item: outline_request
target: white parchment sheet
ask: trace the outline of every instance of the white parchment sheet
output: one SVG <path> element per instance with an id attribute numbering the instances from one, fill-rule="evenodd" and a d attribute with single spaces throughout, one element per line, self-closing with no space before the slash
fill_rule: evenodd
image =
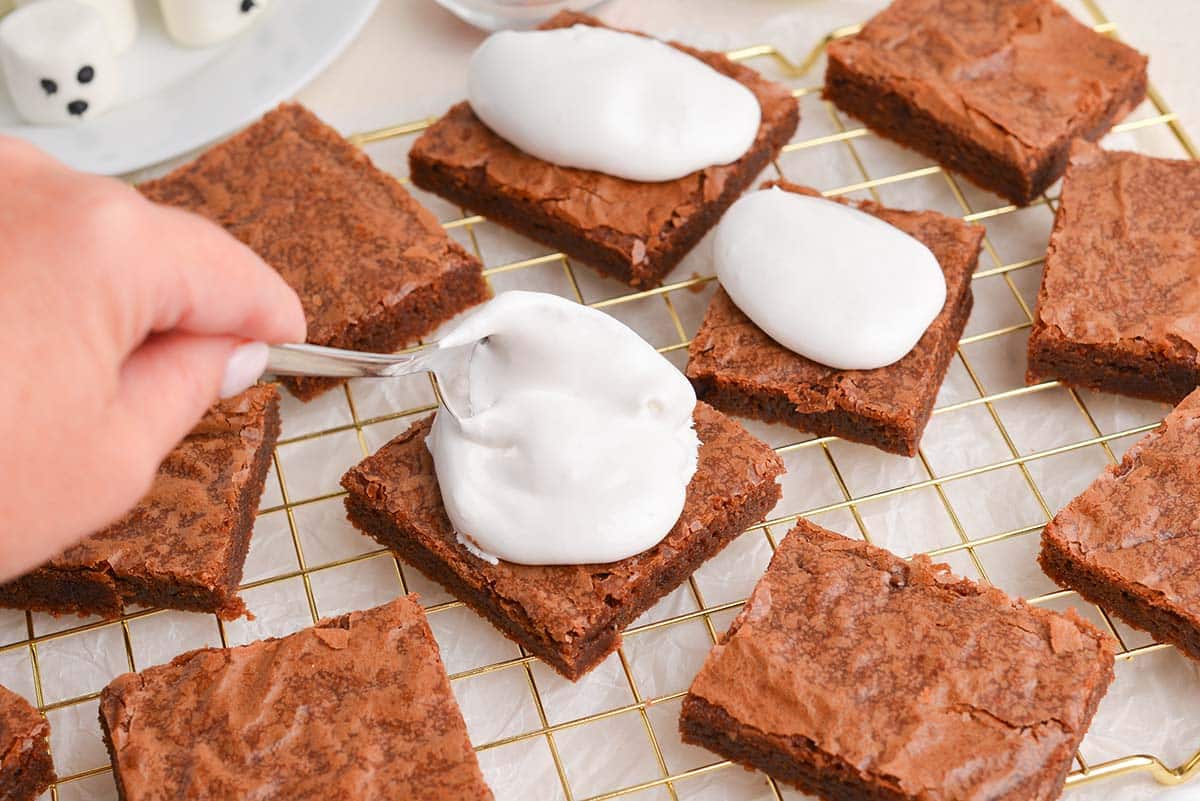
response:
<path id="1" fill-rule="evenodd" d="M 402 566 L 345 522 L 337 481 L 343 472 L 427 412 L 434 400 L 428 380 L 420 377 L 383 382 L 357 381 L 306 406 L 285 396 L 284 428 L 246 564 L 244 597 L 257 619 L 224 624 L 230 645 L 295 631 L 320 617 L 377 605 L 406 590 L 420 592 L 488 780 L 500 799 L 582 799 L 614 793 L 629 799 L 796 799 L 802 795 L 678 741 L 679 697 L 761 573 L 788 522 L 747 533 L 634 624 L 622 649 L 576 685 L 560 679 L 412 569 Z M 939 549 L 956 571 L 1057 609 L 1072 606 L 1103 629 L 1112 623 L 1072 593 L 1059 593 L 1034 562 L 1041 525 L 1166 413 L 1165 406 L 1052 386 L 1022 392 L 1026 339 L 1058 187 L 1046 201 L 1015 211 L 1001 199 L 945 175 L 928 160 L 876 138 L 808 92 L 802 96 L 802 121 L 791 149 L 763 174 L 894 206 L 972 216 L 989 231 L 974 287 L 975 307 L 924 439 L 921 458 L 905 459 L 841 441 L 803 445 L 810 438 L 783 427 L 747 423 L 750 430 L 785 451 L 784 494 L 770 520 L 805 514 L 822 525 L 905 554 Z M 221 632 L 213 616 L 142 610 L 114 623 L 0 611 L 0 682 L 48 709 L 61 800 L 116 798 L 96 717 L 98 691 L 117 674 L 166 661 L 187 649 L 221 644 Z M 453 236 L 483 259 L 495 292 L 529 288 L 597 304 L 631 326 L 681 367 L 714 286 L 713 282 L 630 300 L 627 288 L 486 221 L 466 222 L 461 209 L 414 190 L 446 223 Z M 1080 751 L 1089 764 L 1137 753 L 1154 754 L 1173 767 L 1200 748 L 1200 668 L 1169 647 L 1118 659 L 1117 676 Z M 1186 155 L 1157 110 L 1146 103 L 1104 145 L 1172 158 Z M 1070 801 L 1200 798 L 1200 784 L 1169 791 L 1142 775 L 1085 784 L 1066 792 Z M 408 137 L 367 146 L 381 168 L 405 177 Z M 707 239 L 667 279 L 666 284 L 713 275 Z M 1114 631 L 1130 651 L 1150 645 L 1150 638 L 1117 622 Z M 822 65 L 809 76 L 787 81 L 799 90 L 818 86 Z M 831 28 L 852 7 L 871 3 L 850 3 L 826 16 Z M 761 58 L 751 64 L 779 78 L 776 66 Z M 1068 6 L 1086 20 L 1086 7 L 1075 1 Z M 803 24 L 825 25 L 820 15 Z"/>

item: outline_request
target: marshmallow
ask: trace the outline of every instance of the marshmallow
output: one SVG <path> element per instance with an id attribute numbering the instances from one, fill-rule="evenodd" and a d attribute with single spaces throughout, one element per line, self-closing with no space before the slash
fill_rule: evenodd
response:
<path id="1" fill-rule="evenodd" d="M 115 50 L 119 53 L 126 51 L 131 47 L 138 33 L 138 20 L 134 0 L 78 0 L 88 5 L 94 7 L 103 17 Z M 15 0 L 17 8 L 43 0 Z M 5 0 L 0 0 L 1 6 Z"/>
<path id="2" fill-rule="evenodd" d="M 267 5 L 268 0 L 160 0 L 160 5 L 168 33 L 180 44 L 190 47 L 207 47 L 227 40 L 249 27 Z"/>
<path id="3" fill-rule="evenodd" d="M 89 119 L 109 108 L 115 101 L 120 83 L 115 52 L 102 15 L 94 7 L 75 0 L 40 0 L 16 10 L 0 20 L 0 63 L 17 111 L 31 123 L 59 124 Z"/>

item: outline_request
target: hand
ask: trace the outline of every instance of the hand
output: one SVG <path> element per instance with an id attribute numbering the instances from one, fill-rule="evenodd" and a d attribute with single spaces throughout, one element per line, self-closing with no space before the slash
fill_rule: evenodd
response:
<path id="1" fill-rule="evenodd" d="M 265 362 L 265 348 L 244 343 L 304 342 L 306 326 L 300 302 L 278 273 L 220 228 L 196 215 L 151 203 L 119 181 L 74 172 L 24 142 L 0 137 L 0 347 L 4 368 L 0 381 L 0 582 L 19 575 L 126 513 L 147 492 L 160 462 L 221 394 L 235 394 L 255 381 Z"/>

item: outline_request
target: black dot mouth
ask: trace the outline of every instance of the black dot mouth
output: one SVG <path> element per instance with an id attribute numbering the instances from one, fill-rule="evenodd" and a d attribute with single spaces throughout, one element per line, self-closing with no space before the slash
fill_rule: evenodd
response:
<path id="1" fill-rule="evenodd" d="M 242 13 L 249 13 L 256 5 L 255 0 L 242 0 L 240 5 L 240 9 Z"/>
<path id="2" fill-rule="evenodd" d="M 82 116 L 88 108 L 88 104 L 87 101 L 81 100 L 75 100 L 67 103 L 67 109 L 70 115 L 75 116 Z"/>

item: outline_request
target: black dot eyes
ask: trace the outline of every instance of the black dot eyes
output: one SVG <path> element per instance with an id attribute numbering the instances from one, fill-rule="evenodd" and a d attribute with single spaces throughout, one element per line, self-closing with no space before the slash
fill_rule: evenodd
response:
<path id="1" fill-rule="evenodd" d="M 240 7 L 241 13 L 247 13 L 251 11 L 256 5 L 255 0 L 242 0 Z"/>
<path id="2" fill-rule="evenodd" d="M 57 83 L 50 79 L 43 78 L 40 82 L 40 85 L 47 95 L 52 95 L 56 93 L 58 89 Z"/>
<path id="3" fill-rule="evenodd" d="M 94 69 L 89 65 L 85 65 L 77 72 L 77 79 L 80 84 L 87 84 L 93 80 L 95 73 Z"/>

